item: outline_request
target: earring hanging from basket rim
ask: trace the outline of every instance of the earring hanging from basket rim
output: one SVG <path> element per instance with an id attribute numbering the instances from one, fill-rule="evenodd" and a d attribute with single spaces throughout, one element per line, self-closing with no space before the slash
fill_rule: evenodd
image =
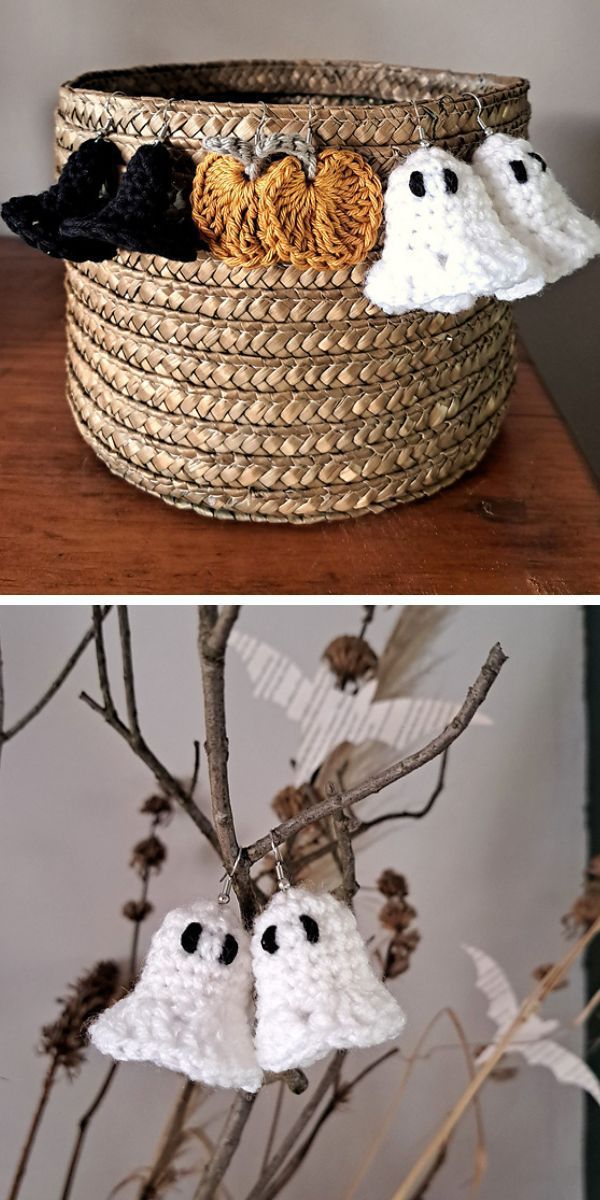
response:
<path id="1" fill-rule="evenodd" d="M 226 871 L 220 879 L 221 889 L 218 896 L 217 901 L 220 906 L 228 905 L 230 902 L 233 879 L 242 857 L 242 850 L 240 847 L 233 866 L 230 872 Z"/>
<path id="2" fill-rule="evenodd" d="M 480 98 L 477 94 L 470 92 L 464 93 L 474 99 L 477 106 L 477 112 L 476 116 L 477 122 L 484 134 L 486 138 L 492 136 L 495 131 L 484 122 L 482 114 L 482 103 Z"/>
<path id="3" fill-rule="evenodd" d="M 416 122 L 416 129 L 419 139 L 419 143 L 421 147 L 426 149 L 431 147 L 432 143 L 426 137 L 422 126 L 421 117 L 416 100 L 413 99 L 412 103 L 415 112 Z"/>

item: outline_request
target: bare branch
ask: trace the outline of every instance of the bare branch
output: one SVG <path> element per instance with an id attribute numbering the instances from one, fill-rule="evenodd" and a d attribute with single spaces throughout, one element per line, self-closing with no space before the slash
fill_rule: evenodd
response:
<path id="1" fill-rule="evenodd" d="M 138 1200 L 153 1200 L 164 1175 L 165 1170 L 171 1162 L 177 1147 L 191 1101 L 194 1096 L 197 1086 L 192 1080 L 186 1079 L 162 1135 L 152 1164 L 139 1192 Z"/>
<path id="2" fill-rule="evenodd" d="M 257 907 L 256 893 L 250 877 L 249 864 L 244 854 L 238 863 L 240 849 L 236 834 L 229 789 L 228 774 L 229 747 L 226 724 L 224 683 L 225 671 L 225 657 L 228 637 L 240 610 L 235 606 L 224 607 L 220 613 L 215 606 L 198 606 L 198 647 L 202 677 L 205 731 L 205 750 L 208 764 L 213 821 L 223 862 L 230 874 L 238 864 L 232 879 L 245 924 L 250 924 Z"/>
<path id="3" fill-rule="evenodd" d="M 422 809 L 414 810 L 405 810 L 393 812 L 387 812 L 369 820 L 361 822 L 354 830 L 354 836 L 357 836 L 365 831 L 390 820 L 411 819 L 421 819 L 429 813 L 445 786 L 446 768 L 450 749 L 448 745 L 441 755 L 439 772 L 436 784 L 427 802 Z"/>
<path id="4" fill-rule="evenodd" d="M 346 1056 L 347 1051 L 338 1051 L 330 1061 L 323 1075 L 295 1121 L 283 1140 L 278 1150 L 262 1171 L 255 1185 L 245 1200 L 264 1200 L 268 1194 L 266 1187 L 275 1177 L 320 1104 L 330 1087 L 338 1080 L 341 1067 Z M 197 1195 L 193 1200 L 201 1200 Z"/>
<path id="5" fill-rule="evenodd" d="M 356 877 L 356 866 L 349 818 L 345 810 L 340 810 L 335 813 L 333 818 L 336 829 L 337 839 L 337 851 L 342 880 L 341 890 L 343 899 L 347 905 L 351 907 L 353 899 L 359 887 Z"/>
<path id="6" fill-rule="evenodd" d="M 118 617 L 123 669 L 123 678 L 129 727 L 134 736 L 141 737 L 135 690 L 129 616 L 127 606 L 118 606 Z"/>
<path id="7" fill-rule="evenodd" d="M 8 729 L 3 729 L 3 721 L 0 725 L 0 745 L 10 740 L 30 723 L 45 707 L 57 692 L 73 670 L 89 643 L 94 640 L 95 632 L 95 626 L 92 624 L 69 657 L 61 670 L 39 700 Z M 110 612 L 112 606 L 106 606 L 100 609 L 100 622 L 102 622 Z M 3 701 L 3 690 L 0 685 L 0 696 Z"/>
<path id="8" fill-rule="evenodd" d="M 219 843 L 211 822 L 194 801 L 191 788 L 187 790 L 182 784 L 157 757 L 147 744 L 139 730 L 131 729 L 120 718 L 112 696 L 102 626 L 99 616 L 100 609 L 94 608 L 94 625 L 99 682 L 104 704 L 99 703 L 83 691 L 80 697 L 88 706 L 101 715 L 109 726 L 115 730 L 149 769 L 165 792 L 176 799 L 217 852 L 219 852 Z M 136 706 L 130 645 L 123 660 L 124 674 L 129 673 L 127 687 L 131 689 L 130 702 Z"/>
<path id="9" fill-rule="evenodd" d="M 330 816 L 340 809 L 345 809 L 372 795 L 416 770 L 442 753 L 454 742 L 467 727 L 482 704 L 507 658 L 497 643 L 490 651 L 474 684 L 469 688 L 466 698 L 457 715 L 440 733 L 422 748 L 394 764 L 345 793 L 326 798 L 317 804 L 282 823 L 273 830 L 274 844 L 281 844 L 305 826 Z M 271 850 L 271 833 L 247 848 L 248 861 L 254 863 L 266 855 Z"/>
<path id="10" fill-rule="evenodd" d="M 204 1170 L 194 1196 L 193 1200 L 214 1200 L 217 1189 L 227 1170 L 234 1153 L 238 1146 L 258 1093 L 251 1094 L 241 1091 L 236 1094 L 218 1140 L 215 1145 L 215 1151 Z"/>

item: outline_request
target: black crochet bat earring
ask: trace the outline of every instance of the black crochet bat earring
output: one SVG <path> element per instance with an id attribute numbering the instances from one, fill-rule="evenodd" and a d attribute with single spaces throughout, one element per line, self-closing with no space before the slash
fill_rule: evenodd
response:
<path id="1" fill-rule="evenodd" d="M 97 137 L 86 140 L 69 156 L 56 184 L 38 195 L 27 195 L 11 198 L 2 205 L 1 216 L 10 229 L 28 244 L 52 257 L 74 261 L 100 261 L 112 257 L 115 251 L 103 242 L 85 235 L 69 235 L 64 230 L 65 219 L 92 214 L 100 210 L 117 191 L 121 161 L 120 149 L 106 137 L 115 127 L 111 117 L 106 126 Z"/>
<path id="2" fill-rule="evenodd" d="M 124 250 L 153 254 L 180 261 L 192 261 L 196 256 L 198 244 L 196 229 L 192 221 L 188 206 L 177 207 L 178 195 L 174 185 L 172 159 L 165 142 L 169 132 L 167 121 L 153 144 L 141 146 L 133 155 L 123 175 L 116 195 L 98 212 L 87 217 L 73 217 L 64 223 L 64 232 L 70 237 L 80 237 L 101 241 Z"/>

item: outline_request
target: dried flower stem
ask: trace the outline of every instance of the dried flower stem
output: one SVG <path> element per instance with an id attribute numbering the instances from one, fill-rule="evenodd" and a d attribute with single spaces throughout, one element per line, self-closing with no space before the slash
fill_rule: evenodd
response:
<path id="1" fill-rule="evenodd" d="M 219 1185 L 240 1142 L 242 1135 L 258 1093 L 251 1094 L 241 1091 L 236 1096 L 231 1106 L 220 1135 L 215 1145 L 214 1153 L 204 1169 L 192 1200 L 213 1200 Z"/>
<path id="2" fill-rule="evenodd" d="M 475 682 L 468 690 L 465 700 L 458 713 L 440 733 L 422 748 L 344 793 L 326 798 L 310 808 L 283 822 L 273 830 L 272 834 L 275 844 L 280 844 L 306 826 L 330 816 L 340 809 L 350 807 L 418 769 L 444 752 L 465 730 L 482 704 L 507 659 L 500 645 L 496 644 L 490 651 Z M 271 833 L 252 844 L 246 851 L 250 863 L 254 863 L 267 854 L 271 847 Z"/>
<path id="3" fill-rule="evenodd" d="M 102 716 L 108 725 L 116 731 L 150 770 L 164 791 L 175 798 L 214 848 L 219 851 L 219 843 L 211 822 L 194 801 L 191 788 L 185 788 L 157 757 L 147 744 L 140 731 L 137 717 L 128 615 L 125 610 L 120 620 L 121 645 L 123 657 L 123 670 L 129 711 L 135 713 L 135 724 L 131 728 L 121 720 L 113 700 L 110 684 L 101 618 L 101 609 L 94 605 L 94 629 L 98 674 L 103 703 L 99 703 L 85 692 L 81 692 L 81 699 Z"/>
<path id="4" fill-rule="evenodd" d="M 56 1076 L 58 1061 L 56 1055 L 50 1062 L 43 1082 L 39 1100 L 33 1115 L 29 1129 L 24 1142 L 8 1195 L 6 1200 L 17 1200 L 38 1130 L 47 1105 Z"/>
<path id="5" fill-rule="evenodd" d="M 186 1079 L 179 1095 L 172 1113 L 168 1120 L 160 1140 L 154 1160 L 149 1173 L 138 1194 L 138 1200 L 153 1200 L 160 1184 L 165 1170 L 169 1165 L 177 1148 L 181 1132 L 189 1107 L 197 1086 L 193 1081 Z"/>
<path id="6" fill-rule="evenodd" d="M 567 953 L 536 986 L 523 1002 L 516 1016 L 494 1047 L 493 1051 L 480 1068 L 429 1142 L 404 1180 L 393 1196 L 392 1200 L 409 1200 L 412 1190 L 419 1182 L 440 1149 L 445 1143 L 466 1110 L 509 1046 L 519 1028 L 535 1013 L 545 998 L 567 974 L 575 961 L 600 930 L 600 915 L 593 924 L 578 940 Z"/>
<path id="7" fill-rule="evenodd" d="M 261 1171 L 264 1170 L 271 1154 L 279 1123 L 285 1094 L 285 1085 L 283 1081 L 280 1081 L 268 1135 L 261 1165 Z"/>
<path id="8" fill-rule="evenodd" d="M 62 1190 L 60 1200 L 69 1200 L 80 1159 L 91 1122 L 106 1096 L 121 1064 L 116 1060 L 107 1069 L 99 1088 L 90 1104 L 78 1121 L 77 1131 Z M 134 921 L 128 964 L 128 987 L 132 986 L 136 977 L 141 921 Z M 138 903 L 143 906 L 147 899 L 151 870 L 147 865 L 141 875 L 142 884 Z M 158 823 L 155 817 L 151 823 L 151 830 Z"/>
<path id="9" fill-rule="evenodd" d="M 354 837 L 387 821 L 405 819 L 421 819 L 428 815 L 445 786 L 446 770 L 450 749 L 448 745 L 442 752 L 438 777 L 436 784 L 426 804 L 419 810 L 403 810 L 396 812 L 387 812 L 376 817 L 362 822 L 355 828 Z"/>

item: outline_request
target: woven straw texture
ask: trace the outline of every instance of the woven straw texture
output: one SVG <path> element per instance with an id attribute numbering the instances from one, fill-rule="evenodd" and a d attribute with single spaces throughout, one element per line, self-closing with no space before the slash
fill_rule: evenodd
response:
<path id="1" fill-rule="evenodd" d="M 514 376 L 514 336 L 509 307 L 488 299 L 458 315 L 413 313 L 391 319 L 368 303 L 361 290 L 368 263 L 335 271 L 300 270 L 283 264 L 251 269 L 228 265 L 200 251 L 195 262 L 177 263 L 153 256 L 121 253 L 111 262 L 67 265 L 68 398 L 81 434 L 111 471 L 170 503 L 212 516 L 301 523 L 358 515 L 431 494 L 454 481 L 478 463 L 501 426 Z M 203 155 L 202 136 L 229 135 L 251 138 L 266 108 L 269 131 L 304 136 L 310 111 L 316 145 L 359 149 L 384 180 L 399 156 L 409 153 L 419 142 L 414 100 L 427 138 L 466 158 L 481 138 L 473 92 L 481 97 L 485 124 L 508 133 L 525 134 L 529 115 L 526 81 L 360 63 L 241 62 L 144 68 L 89 74 L 61 87 L 56 122 L 57 166 L 110 115 L 124 160 L 162 131 L 166 114 L 182 180 Z"/>

